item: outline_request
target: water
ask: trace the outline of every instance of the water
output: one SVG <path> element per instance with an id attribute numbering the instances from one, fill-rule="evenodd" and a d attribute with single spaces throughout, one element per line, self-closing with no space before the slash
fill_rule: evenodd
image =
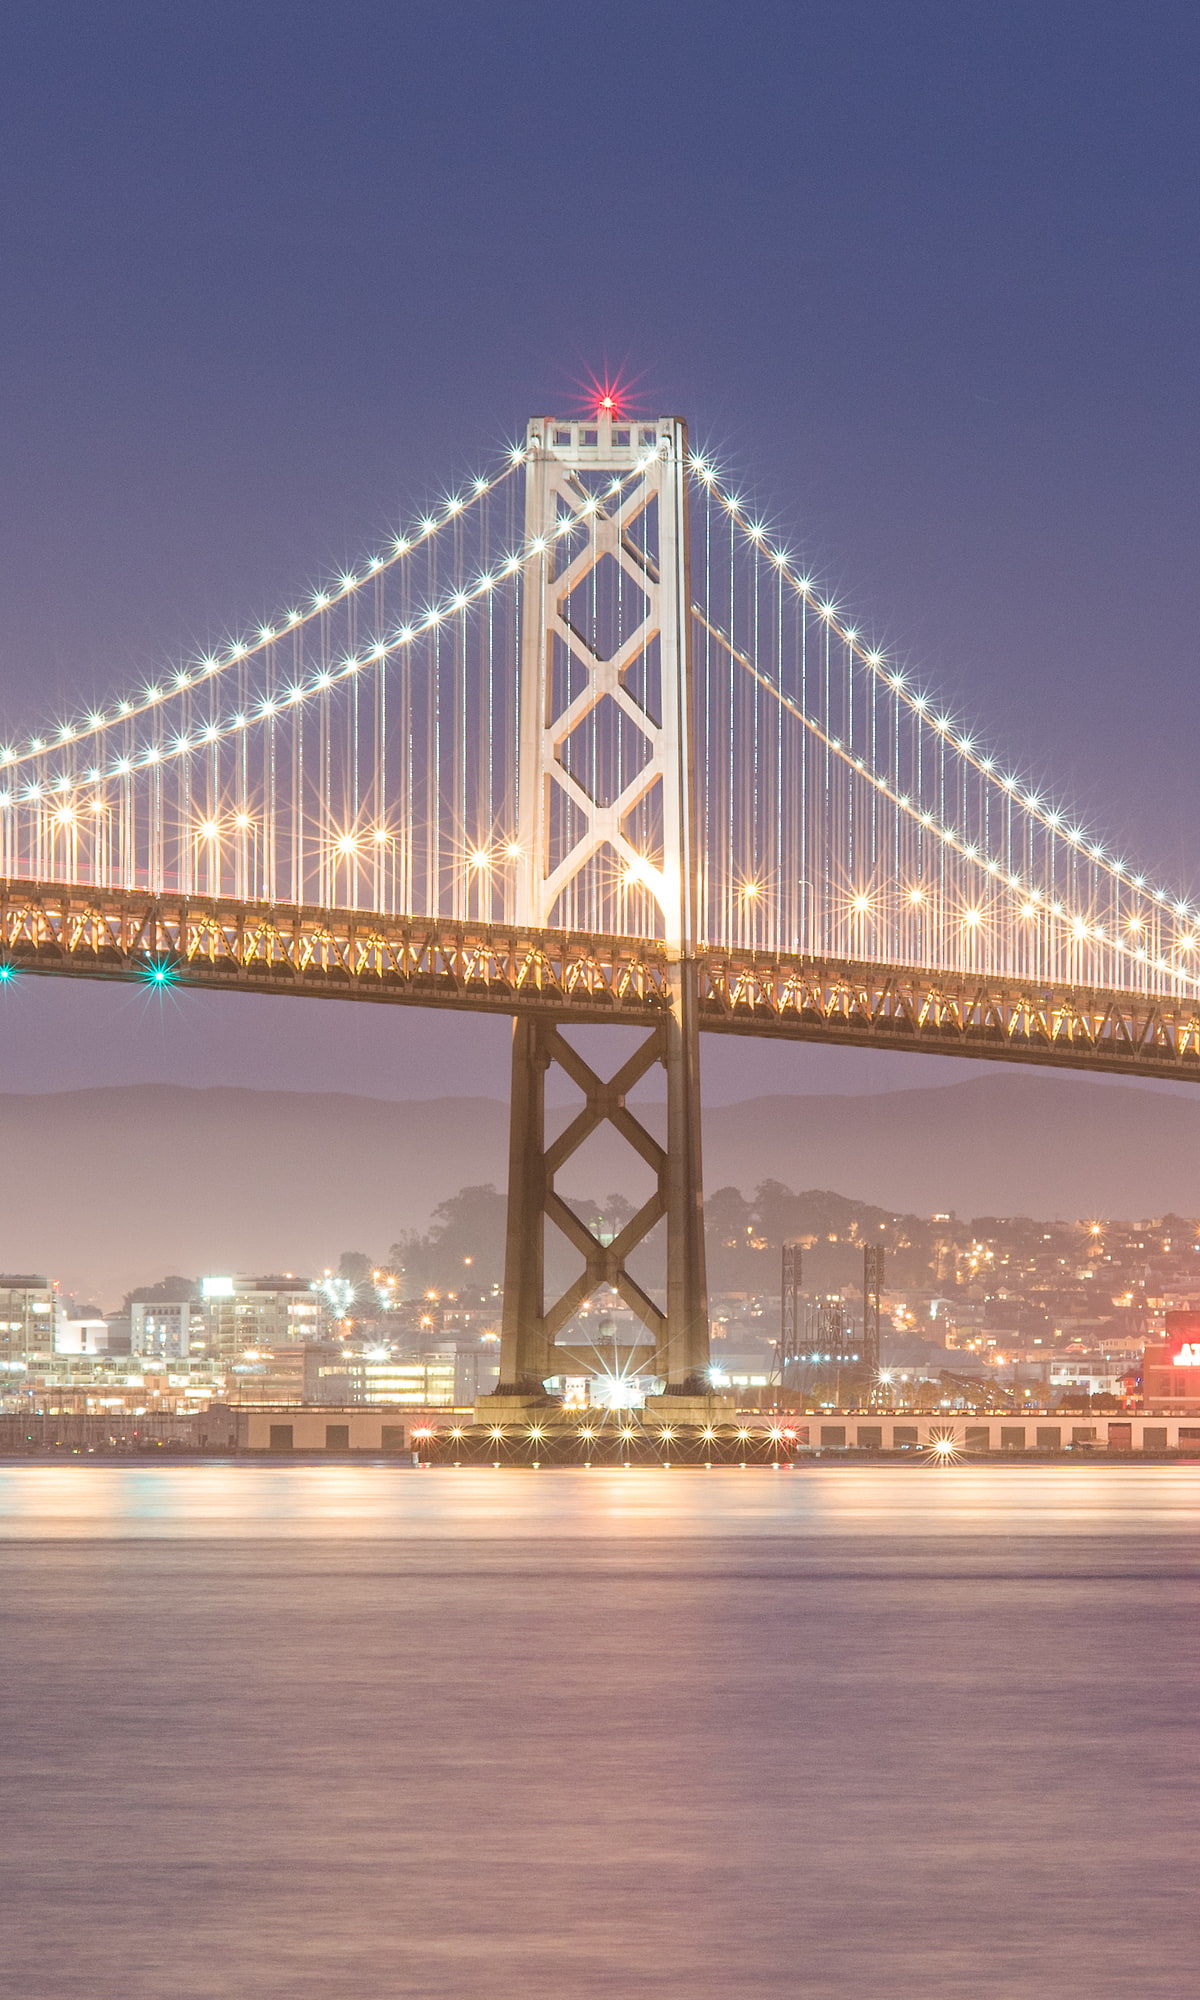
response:
<path id="1" fill-rule="evenodd" d="M 394 1996 L 622 1996 L 1036 1996 L 1038 2000 L 1181 2000 L 1199 1987 L 1192 1885 L 1200 1764 L 1196 1723 L 1198 1473 L 1189 1467 L 807 1468 L 801 1471 L 418 1472 L 385 1467 L 111 1466 L 0 1467 L 0 1578 L 6 1699 L 0 1798 L 1 1979 L 18 2000 L 394 2000 Z"/>

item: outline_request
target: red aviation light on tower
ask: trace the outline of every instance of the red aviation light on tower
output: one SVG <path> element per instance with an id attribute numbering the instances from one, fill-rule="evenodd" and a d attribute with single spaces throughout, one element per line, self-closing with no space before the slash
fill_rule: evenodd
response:
<path id="1" fill-rule="evenodd" d="M 621 375 L 613 376 L 606 372 L 602 377 L 590 374 L 578 385 L 582 393 L 580 400 L 584 414 L 591 421 L 607 420 L 613 422 L 625 421 L 633 414 L 634 406 L 632 384 L 623 379 Z"/>
<path id="2" fill-rule="evenodd" d="M 593 385 L 592 413 L 596 418 L 607 417 L 613 420 L 619 420 L 625 413 L 625 401 L 624 394 L 619 383 L 606 381 Z"/>

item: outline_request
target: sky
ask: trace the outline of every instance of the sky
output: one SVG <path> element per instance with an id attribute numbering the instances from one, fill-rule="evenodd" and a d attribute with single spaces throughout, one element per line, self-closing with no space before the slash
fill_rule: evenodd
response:
<path id="1" fill-rule="evenodd" d="M 501 451 L 533 414 L 573 406 L 588 375 L 621 370 L 646 411 L 678 413 L 818 577 L 993 746 L 1145 865 L 1195 895 L 1197 581 L 1198 11 L 1168 0 L 987 6 L 926 0 L 562 5 L 243 0 L 188 8 L 47 1 L 8 12 L 0 93 L 0 722 L 9 736 L 114 694 L 239 625 L 266 616 Z M 0 1089 L 34 1091 L 145 1080 L 359 1090 L 384 1096 L 505 1091 L 506 1023 L 480 1018 L 191 994 L 160 1003 L 125 990 L 38 979 L 0 996 Z M 966 1063 L 708 1038 L 704 1086 L 714 1102 L 771 1090 L 892 1089 L 968 1076 Z"/>

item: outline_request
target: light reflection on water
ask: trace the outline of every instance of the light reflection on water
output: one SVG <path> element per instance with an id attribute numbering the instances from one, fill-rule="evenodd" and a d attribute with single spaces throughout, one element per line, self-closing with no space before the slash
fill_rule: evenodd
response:
<path id="1" fill-rule="evenodd" d="M 1101 1533 L 1108 1536 L 1194 1532 L 1200 1524 L 1200 1468 L 1189 1466 L 809 1466 L 775 1472 L 765 1468 L 545 1470 L 324 1465 L 267 1466 L 213 1462 L 182 1466 L 89 1464 L 0 1466 L 0 1536 L 126 1537 L 346 1536 L 416 1539 L 450 1537 L 807 1537 L 853 1533 L 896 1535 Z"/>
<path id="2" fill-rule="evenodd" d="M 1106 1466 L 547 1472 L 213 1464 L 0 1466 L 0 1611 L 6 1696 L 0 1744 L 0 1984 L 18 2000 L 697 2000 L 1182 2000 L 1198 1989 L 1189 1863 L 1200 1818 L 1200 1738 L 1195 1727 L 1199 1474 L 1193 1467 Z"/>

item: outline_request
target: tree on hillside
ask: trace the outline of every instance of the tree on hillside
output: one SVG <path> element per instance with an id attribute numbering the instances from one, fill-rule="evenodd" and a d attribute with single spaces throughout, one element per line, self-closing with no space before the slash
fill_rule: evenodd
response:
<path id="1" fill-rule="evenodd" d="M 402 1292 L 410 1298 L 426 1290 L 487 1290 L 502 1280 L 506 1222 L 506 1198 L 491 1184 L 467 1186 L 435 1207 L 428 1232 L 404 1232 L 392 1247 L 389 1259 L 393 1268 L 403 1276 Z"/>
<path id="2" fill-rule="evenodd" d="M 344 1251 L 339 1258 L 338 1276 L 356 1288 L 368 1282 L 375 1267 L 371 1258 L 361 1251 Z"/>

